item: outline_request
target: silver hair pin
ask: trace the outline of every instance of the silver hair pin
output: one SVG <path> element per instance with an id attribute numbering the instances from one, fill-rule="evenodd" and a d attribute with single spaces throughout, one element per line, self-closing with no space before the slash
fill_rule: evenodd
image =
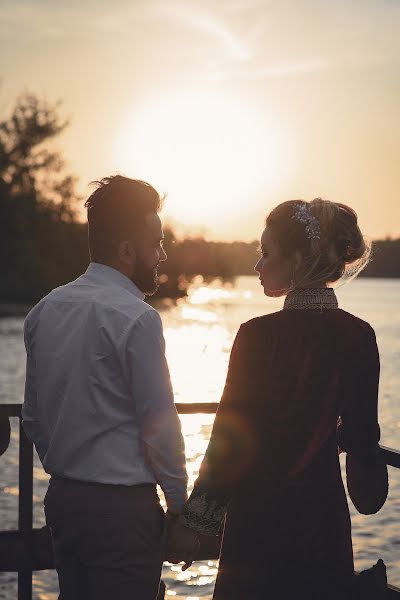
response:
<path id="1" fill-rule="evenodd" d="M 320 225 L 318 219 L 313 215 L 312 215 L 310 207 L 306 204 L 296 204 L 294 207 L 294 213 L 292 216 L 292 218 L 305 225 L 306 236 L 310 239 L 320 239 L 321 235 Z"/>

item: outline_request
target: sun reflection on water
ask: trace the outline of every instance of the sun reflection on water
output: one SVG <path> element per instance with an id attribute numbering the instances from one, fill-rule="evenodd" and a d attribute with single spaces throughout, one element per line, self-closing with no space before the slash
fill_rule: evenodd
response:
<path id="1" fill-rule="evenodd" d="M 189 291 L 188 302 L 193 305 L 206 304 L 215 308 L 215 305 L 221 304 L 224 305 L 231 303 L 235 303 L 241 300 L 251 301 L 253 297 L 253 292 L 250 290 L 236 289 L 234 285 L 228 283 L 224 284 L 218 279 L 208 285 L 204 285 L 198 284 L 193 286 Z"/>
<path id="2" fill-rule="evenodd" d="M 165 329 L 166 347 L 166 353 L 169 364 L 175 395 L 176 402 L 213 402 L 218 401 L 223 389 L 232 337 L 229 331 L 223 326 L 219 324 L 212 324 L 207 326 L 197 323 L 185 324 L 178 320 L 175 327 L 175 323 Z"/>
<path id="3" fill-rule="evenodd" d="M 191 304 L 208 304 L 220 300 L 230 300 L 234 295 L 233 291 L 222 288 L 216 288 L 205 286 L 200 286 L 202 287 L 195 288 L 189 294 L 189 300 Z"/>
<path id="4" fill-rule="evenodd" d="M 218 315 L 214 312 L 191 307 L 192 306 L 183 306 L 181 314 L 183 319 L 188 320 L 195 321 L 203 323 L 211 323 L 219 321 Z"/>

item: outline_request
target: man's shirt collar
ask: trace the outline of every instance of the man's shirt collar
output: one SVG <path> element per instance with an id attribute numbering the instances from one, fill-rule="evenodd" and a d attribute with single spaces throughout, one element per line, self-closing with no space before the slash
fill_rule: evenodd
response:
<path id="1" fill-rule="evenodd" d="M 144 300 L 145 294 L 127 277 L 118 270 L 103 264 L 94 262 L 91 262 L 86 270 L 85 275 L 92 279 L 105 283 L 112 283 L 121 287 L 129 291 L 139 299 Z"/>

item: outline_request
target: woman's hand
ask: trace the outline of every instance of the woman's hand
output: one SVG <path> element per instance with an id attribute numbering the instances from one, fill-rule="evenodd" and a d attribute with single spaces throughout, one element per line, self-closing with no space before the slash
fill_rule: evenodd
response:
<path id="1" fill-rule="evenodd" d="M 200 545 L 199 539 L 197 533 L 181 524 L 175 516 L 167 516 L 166 535 L 164 554 L 165 560 L 174 564 L 185 562 L 181 570 L 184 571 L 190 567 L 198 552 Z"/>

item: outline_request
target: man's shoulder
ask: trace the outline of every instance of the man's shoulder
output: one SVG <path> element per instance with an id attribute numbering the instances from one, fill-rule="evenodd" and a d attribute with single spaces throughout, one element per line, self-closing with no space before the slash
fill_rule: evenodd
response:
<path id="1" fill-rule="evenodd" d="M 75 314 L 78 307 L 81 317 L 85 314 L 97 320 L 105 321 L 110 320 L 134 322 L 139 319 L 143 319 L 156 321 L 160 318 L 157 311 L 143 300 L 124 288 L 111 285 L 88 284 L 85 278 L 82 276 L 77 279 L 66 284 L 53 289 L 32 308 L 25 319 L 25 329 L 36 322 L 44 308 L 46 313 L 53 312 L 63 312 L 64 316 L 70 312 Z"/>
<path id="2" fill-rule="evenodd" d="M 34 332 L 38 323 L 51 328 L 54 324 L 58 331 L 63 327 L 79 326 L 81 328 L 87 324 L 96 328 L 108 330 L 114 334 L 126 330 L 136 323 L 140 323 L 142 326 L 158 330 L 162 328 L 160 316 L 154 308 L 144 301 L 143 297 L 135 287 L 127 286 L 124 278 L 111 269 L 103 270 L 96 264 L 74 280 L 53 289 L 32 308 L 25 320 L 25 332 Z"/>
<path id="3" fill-rule="evenodd" d="M 158 316 L 158 312 L 151 306 L 143 300 L 133 294 L 129 291 L 122 288 L 118 288 L 118 294 L 115 294 L 115 289 L 111 286 L 105 286 L 99 290 L 96 294 L 87 300 L 96 305 L 98 310 L 107 314 L 114 313 L 118 313 L 126 317 L 130 320 L 135 320 L 143 318 L 154 316 Z"/>
<path id="4" fill-rule="evenodd" d="M 161 318 L 157 310 L 140 298 L 136 296 L 129 291 L 122 288 L 118 288 L 118 294 L 113 286 L 105 286 L 98 289 L 96 293 L 85 300 L 85 313 L 93 315 L 99 325 L 106 328 L 111 327 L 113 331 L 127 332 L 136 326 L 159 331 L 162 327 Z"/>
<path id="5" fill-rule="evenodd" d="M 48 302 L 55 301 L 59 299 L 66 298 L 80 278 L 77 279 L 57 287 L 53 289 L 49 292 L 35 304 L 27 314 L 26 321 L 35 317 L 43 308 Z"/>
<path id="6" fill-rule="evenodd" d="M 30 324 L 35 322 L 39 316 L 48 301 L 58 296 L 61 290 L 71 284 L 65 284 L 67 285 L 60 286 L 52 290 L 45 296 L 38 301 L 29 311 L 25 318 L 24 324 L 25 328 Z"/>
<path id="7" fill-rule="evenodd" d="M 102 304 L 102 309 L 120 314 L 122 318 L 126 319 L 130 324 L 139 323 L 139 322 L 145 326 L 151 327 L 151 325 L 158 324 L 161 320 L 158 312 L 143 300 L 136 298 L 126 298 L 124 302 L 121 298 L 118 303 Z"/>
<path id="8" fill-rule="evenodd" d="M 108 299 L 96 299 L 94 310 L 98 324 L 106 329 L 111 331 L 113 335 L 121 336 L 127 339 L 131 336 L 154 336 L 158 337 L 162 336 L 163 327 L 160 315 L 155 309 L 144 301 L 130 294 L 130 297 L 120 296 L 116 302 L 109 302 Z"/>

